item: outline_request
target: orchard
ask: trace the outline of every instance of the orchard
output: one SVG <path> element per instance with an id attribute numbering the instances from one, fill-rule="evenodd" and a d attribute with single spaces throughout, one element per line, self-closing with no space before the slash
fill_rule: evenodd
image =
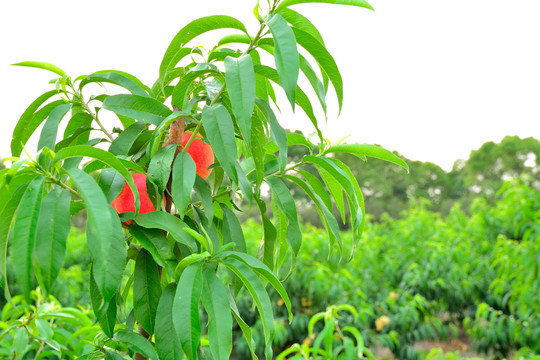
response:
<path id="1" fill-rule="evenodd" d="M 87 282 L 93 310 L 100 328 L 90 352 L 76 356 L 64 351 L 60 358 L 102 359 L 229 359 L 232 349 L 233 323 L 240 327 L 253 358 L 262 353 L 270 360 L 273 356 L 272 342 L 276 331 L 270 291 L 278 293 L 292 321 L 291 302 L 283 284 L 293 271 L 303 240 L 296 205 L 288 186 L 294 186 L 313 201 L 327 232 L 329 249 L 345 262 L 351 258 L 365 222 L 365 209 L 359 185 L 347 165 L 332 156 L 336 153 L 350 153 L 361 158 L 374 157 L 408 168 L 406 164 L 390 151 L 371 145 L 328 143 L 321 131 L 312 107 L 319 106 L 326 112 L 326 95 L 337 96 L 340 111 L 344 97 L 342 77 L 317 28 L 298 11 L 312 2 L 372 8 L 363 0 L 278 0 L 257 3 L 253 11 L 260 28 L 254 35 L 247 32 L 243 21 L 224 15 L 205 16 L 186 25 L 172 39 L 159 66 L 159 76 L 152 85 L 143 84 L 138 78 L 121 70 L 108 70 L 72 77 L 53 64 L 31 61 L 14 64 L 53 72 L 52 89 L 35 99 L 21 116 L 13 133 L 11 166 L 0 171 L 0 275 L 6 298 L 11 302 L 10 287 L 16 287 L 22 302 L 28 305 L 37 302 L 35 288 L 47 295 L 53 288 L 63 266 L 72 217 L 85 211 L 87 244 L 91 257 L 91 275 Z M 289 106 L 308 115 L 316 138 L 287 134 L 276 110 Z M 240 291 L 248 292 L 264 330 L 264 349 L 255 349 L 252 333 L 235 301 Z M 239 213 L 252 206 L 260 213 L 260 245 L 256 253 L 248 253 Z M 13 352 L 29 351 L 24 342 L 47 326 L 29 317 L 16 328 L 18 344 Z M 204 49 L 195 45 L 196 38 L 207 31 L 230 30 L 213 48 Z M 122 89 L 119 94 L 89 93 L 93 84 L 113 84 Z M 289 161 L 288 147 L 301 145 L 309 151 L 298 163 Z M 351 228 L 350 244 L 344 245 L 338 225 L 348 215 Z M 60 350 L 60 341 L 44 336 L 37 343 Z M 348 356 L 364 357 L 359 341 Z M 27 148 L 32 135 L 39 137 L 37 151 Z M 13 263 L 14 281 L 7 278 L 7 262 Z M 299 74 L 312 89 L 308 92 L 299 86 Z M 270 203 L 261 198 L 266 188 L 273 195 Z M 303 168 L 306 164 L 317 170 L 317 177 Z M 105 122 L 106 114 L 115 116 L 115 123 Z M 333 215 L 334 207 L 341 215 L 341 221 Z"/>

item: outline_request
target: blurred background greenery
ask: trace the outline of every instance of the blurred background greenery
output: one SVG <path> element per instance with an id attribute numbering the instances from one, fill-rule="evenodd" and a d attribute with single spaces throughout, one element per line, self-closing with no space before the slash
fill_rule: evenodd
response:
<path id="1" fill-rule="evenodd" d="M 277 331 L 274 345 L 275 355 L 299 345 L 310 348 L 325 325 L 317 322 L 311 335 L 308 330 L 310 318 L 336 304 L 350 304 L 357 314 L 347 313 L 339 318 L 339 328 L 354 327 L 376 358 L 422 359 L 535 358 L 540 352 L 540 140 L 507 136 L 499 143 L 489 142 L 470 154 L 469 159 L 457 161 L 449 173 L 434 164 L 406 159 L 411 173 L 389 163 L 377 160 L 364 161 L 352 156 L 335 154 L 350 166 L 364 192 L 368 219 L 364 233 L 350 262 L 346 263 L 337 253 L 329 254 L 326 235 L 313 205 L 290 188 L 299 203 L 298 210 L 302 219 L 303 243 L 294 273 L 285 283 L 295 314 L 293 322 L 288 325 L 286 309 L 277 294 L 273 297 Z M 18 311 L 1 294 L 0 356 L 12 357 L 11 349 L 18 348 L 17 358 L 72 359 L 84 354 L 92 344 L 103 344 L 104 339 L 91 313 L 87 288 L 90 260 L 84 233 L 75 226 L 69 236 L 64 267 L 51 295 L 34 293 L 35 304 L 24 304 L 15 285 L 10 288 Z M 253 328 L 257 349 L 263 350 L 263 335 L 249 296 L 240 292 L 237 303 L 244 318 Z M 252 253 L 256 253 L 262 235 L 256 211 L 244 213 L 244 233 Z M 241 334 L 236 328 L 233 359 L 249 359 L 250 351 Z M 345 221 L 342 225 L 345 255 L 351 250 L 352 240 Z M 291 148 L 289 155 L 297 159 L 307 153 L 307 147 L 296 145 Z M 83 211 L 73 223 L 85 221 Z M 7 273 L 14 264 L 10 258 Z M 280 278 L 286 278 L 286 265 Z M 19 329 L 36 329 L 27 333 Z"/>

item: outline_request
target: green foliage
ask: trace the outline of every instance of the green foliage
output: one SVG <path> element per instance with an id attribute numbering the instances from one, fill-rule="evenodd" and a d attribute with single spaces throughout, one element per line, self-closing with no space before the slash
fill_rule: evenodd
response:
<path id="1" fill-rule="evenodd" d="M 290 181 L 315 202 L 322 222 L 327 225 L 330 246 L 341 258 L 345 247 L 350 257 L 365 223 L 363 195 L 352 171 L 342 162 L 332 156 L 335 152 L 377 157 L 408 168 L 400 158 L 383 149 L 366 145 L 334 146 L 324 139 L 308 95 L 297 85 L 300 70 L 307 75 L 326 114 L 327 85 L 332 82 L 341 111 L 343 95 L 343 78 L 313 24 L 287 6 L 312 2 L 370 7 L 365 1 L 302 1 L 268 2 L 267 9 L 258 3 L 255 14 L 260 29 L 251 36 L 242 22 L 229 16 L 215 15 L 193 20 L 177 33 L 166 50 L 159 68 L 159 77 L 151 87 L 124 71 L 104 70 L 73 78 L 55 65 L 32 61 L 15 64 L 54 72 L 53 89 L 38 97 L 21 116 L 13 132 L 11 167 L 0 172 L 0 275 L 8 302 L 11 284 L 30 303 L 33 288 L 39 287 L 48 294 L 62 289 L 54 286 L 63 270 L 72 216 L 85 209 L 87 247 L 90 258 L 88 284 L 90 302 L 106 346 L 99 346 L 85 358 L 105 357 L 112 360 L 137 353 L 144 358 L 198 359 L 206 349 L 216 359 L 228 359 L 232 350 L 233 317 L 240 328 L 253 355 L 252 333 L 235 301 L 242 288 L 254 306 L 263 327 L 265 358 L 271 359 L 276 328 L 269 291 L 276 291 L 286 306 L 288 319 L 292 319 L 290 300 L 279 279 L 283 265 L 293 265 L 302 245 L 297 206 L 286 185 Z M 297 162 L 288 162 L 289 141 L 273 110 L 279 108 L 273 83 L 282 88 L 294 111 L 296 104 L 308 115 L 318 136 L 316 145 L 298 135 L 292 142 L 307 145 L 309 152 Z M 254 205 L 259 209 L 264 234 L 259 251 L 246 252 L 242 228 L 234 210 Z M 211 175 L 204 179 L 196 175 L 198 156 L 187 151 L 198 136 L 212 147 L 215 159 Z M 220 28 L 234 31 L 208 50 L 186 46 L 199 35 Z M 352 236 L 344 245 L 331 209 L 335 201 L 344 218 L 344 192 Z M 30 139 L 40 128 L 36 159 L 19 159 Z M 268 207 L 261 194 L 264 182 L 276 196 Z M 304 165 L 314 166 L 326 185 L 299 169 Z M 120 94 L 104 94 L 101 83 L 111 83 L 120 87 Z M 26 340 L 25 333 L 17 330 L 17 350 Z M 135 182 L 133 174 L 146 174 L 144 185 Z M 119 121 L 105 123 L 106 113 Z M 184 131 L 192 132 L 188 142 L 183 141 Z M 270 205 L 275 213 L 272 218 L 266 213 Z M 182 348 L 165 346 L 179 341 Z M 233 49 L 231 43 L 248 44 Z M 155 350 L 156 342 L 167 348 Z M 65 124 L 64 134 L 57 132 Z"/>
<path id="2" fill-rule="evenodd" d="M 289 327 L 285 325 L 278 338 L 280 347 L 302 342 L 308 331 L 308 317 L 332 304 L 350 303 L 359 315 L 344 322 L 359 330 L 367 346 L 372 347 L 378 345 L 389 348 L 400 358 L 412 359 L 423 358 L 413 347 L 414 343 L 423 340 L 445 339 L 466 331 L 477 351 L 490 352 L 499 357 L 507 356 L 511 351 L 525 346 L 540 353 L 539 297 L 540 285 L 538 274 L 539 253 L 540 193 L 530 186 L 519 182 L 511 182 L 503 187 L 500 199 L 492 206 L 482 199 L 475 200 L 469 216 L 456 206 L 447 217 L 426 210 L 425 203 L 419 202 L 401 219 L 397 220 L 386 217 L 379 223 L 367 222 L 365 232 L 358 245 L 360 249 L 346 266 L 339 262 L 339 256 L 331 253 L 326 245 L 328 235 L 319 229 L 306 225 L 301 228 L 305 239 L 296 262 L 296 270 L 285 284 L 288 293 L 296 295 L 290 300 L 296 317 Z M 251 222 L 245 233 L 249 247 L 256 247 L 257 224 Z M 347 247 L 349 234 L 343 234 L 344 246 Z M 279 298 L 273 297 L 276 307 L 281 308 Z M 517 235 L 512 239 L 500 233 Z M 277 318 L 285 318 L 282 310 Z"/>
<path id="3" fill-rule="evenodd" d="M 13 297 L 12 302 L 5 305 L 2 310 L 2 320 L 0 324 L 0 357 L 14 359 L 76 359 L 91 351 L 106 339 L 100 334 L 100 328 L 96 324 L 92 313 L 81 308 L 64 307 L 53 297 L 42 298 L 42 294 L 33 290 L 30 294 L 33 305 L 27 303 L 22 295 Z"/>

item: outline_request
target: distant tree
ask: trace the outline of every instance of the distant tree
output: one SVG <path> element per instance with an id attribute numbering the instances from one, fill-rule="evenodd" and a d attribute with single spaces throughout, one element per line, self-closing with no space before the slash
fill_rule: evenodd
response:
<path id="1" fill-rule="evenodd" d="M 455 171 L 459 172 L 465 183 L 472 193 L 483 193 L 488 199 L 493 198 L 504 182 L 512 178 L 516 178 L 522 175 L 528 176 L 532 178 L 532 186 L 540 189 L 540 141 L 534 138 L 530 137 L 522 139 L 517 136 L 506 136 L 500 143 L 488 142 L 484 143 L 478 150 L 472 151 L 468 160 L 463 163 L 456 163 L 454 167 Z"/>

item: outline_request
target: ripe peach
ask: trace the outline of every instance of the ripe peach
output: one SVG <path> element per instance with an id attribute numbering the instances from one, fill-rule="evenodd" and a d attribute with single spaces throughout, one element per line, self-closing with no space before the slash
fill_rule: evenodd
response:
<path id="1" fill-rule="evenodd" d="M 212 170 L 207 168 L 214 163 L 214 154 L 212 149 L 210 145 L 199 139 L 203 139 L 201 135 L 197 134 L 194 140 L 191 144 L 187 151 L 190 155 L 194 161 L 196 165 L 196 173 L 204 179 L 209 175 Z M 192 134 L 191 132 L 185 132 L 183 135 L 182 146 L 185 146 Z"/>
<path id="2" fill-rule="evenodd" d="M 125 212 L 135 212 L 135 200 L 132 192 L 128 184 L 126 182 L 121 192 L 114 200 L 111 204 L 118 214 Z M 141 173 L 137 173 L 132 176 L 139 192 L 140 204 L 139 214 L 155 211 L 155 209 L 147 193 L 146 182 L 146 175 Z M 132 220 L 128 220 L 122 224 L 129 226 Z"/>
<path id="3" fill-rule="evenodd" d="M 204 179 L 210 174 L 212 170 L 207 168 L 214 163 L 214 154 L 212 149 L 210 145 L 199 139 L 203 137 L 199 134 L 197 134 L 194 140 L 191 144 L 187 151 L 190 155 L 194 161 L 196 165 L 196 173 Z M 185 146 L 189 140 L 193 132 L 184 132 L 182 140 L 182 146 Z M 167 143 L 164 144 L 167 146 Z"/>

